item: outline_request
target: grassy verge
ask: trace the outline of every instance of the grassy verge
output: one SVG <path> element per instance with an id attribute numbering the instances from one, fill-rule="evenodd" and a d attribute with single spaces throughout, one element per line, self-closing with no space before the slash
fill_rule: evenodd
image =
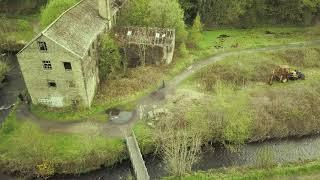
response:
<path id="1" fill-rule="evenodd" d="M 197 172 L 187 175 L 183 177 L 168 177 L 163 179 L 178 179 L 193 180 L 200 179 L 204 180 L 209 179 L 233 179 L 231 180 L 238 179 L 238 180 L 245 179 L 253 179 L 251 180 L 260 179 L 292 179 L 292 178 L 296 179 L 300 177 L 303 179 L 303 177 L 307 177 L 311 179 L 315 179 L 319 178 L 320 166 L 320 161 L 316 161 L 312 162 L 308 162 L 296 164 L 291 164 L 280 166 L 273 167 L 265 169 L 245 168 L 233 168 L 229 169 L 211 170 L 207 172 Z"/>
<path id="2" fill-rule="evenodd" d="M 0 130 L 0 167 L 1 171 L 9 173 L 17 173 L 23 176 L 30 176 L 47 177 L 57 173 L 58 174 L 76 174 L 98 169 L 102 166 L 110 166 L 126 157 L 126 152 L 125 143 L 119 139 L 110 139 L 96 133 L 98 131 L 93 130 L 84 134 L 77 135 L 50 133 L 43 132 L 37 125 L 26 121 L 21 121 L 16 118 L 14 110 L 3 124 Z"/>

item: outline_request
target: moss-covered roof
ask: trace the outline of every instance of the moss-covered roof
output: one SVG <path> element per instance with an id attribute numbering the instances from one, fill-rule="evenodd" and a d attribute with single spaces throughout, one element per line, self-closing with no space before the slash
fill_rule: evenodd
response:
<path id="1" fill-rule="evenodd" d="M 98 34 L 102 32 L 107 25 L 107 21 L 99 16 L 98 5 L 98 0 L 83 0 L 77 4 L 64 13 L 54 22 L 43 31 L 42 34 L 59 44 L 65 48 L 73 52 L 83 58 L 92 43 L 96 38 Z"/>

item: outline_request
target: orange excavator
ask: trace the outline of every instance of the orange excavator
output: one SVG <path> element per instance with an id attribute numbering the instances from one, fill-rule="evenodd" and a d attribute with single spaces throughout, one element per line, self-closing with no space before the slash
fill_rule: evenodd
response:
<path id="1" fill-rule="evenodd" d="M 305 79 L 305 75 L 301 72 L 297 70 L 293 70 L 293 72 L 288 65 L 280 65 L 272 71 L 272 74 L 269 81 L 269 84 L 272 85 L 274 80 L 284 83 L 288 82 L 290 80 L 303 80 Z"/>

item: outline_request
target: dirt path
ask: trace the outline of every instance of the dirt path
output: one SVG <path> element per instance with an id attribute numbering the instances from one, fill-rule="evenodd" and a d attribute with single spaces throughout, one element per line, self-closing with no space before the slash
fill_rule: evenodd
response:
<path id="1" fill-rule="evenodd" d="M 280 45 L 261 48 L 246 49 L 238 50 L 230 52 L 225 52 L 217 54 L 211 57 L 195 63 L 191 66 L 181 73 L 177 75 L 171 80 L 166 83 L 166 87 L 141 98 L 138 102 L 136 108 L 134 115 L 127 123 L 123 124 L 117 124 L 111 121 L 103 124 L 102 123 L 84 122 L 70 123 L 72 122 L 57 122 L 42 120 L 36 117 L 30 112 L 26 106 L 22 105 L 18 110 L 18 116 L 24 119 L 27 119 L 33 122 L 38 124 L 44 131 L 49 132 L 77 133 L 82 133 L 90 131 L 100 131 L 104 135 L 110 137 L 119 137 L 124 138 L 126 133 L 130 132 L 134 125 L 140 118 L 143 114 L 148 112 L 164 103 L 167 95 L 174 95 L 177 87 L 185 80 L 203 68 L 207 66 L 215 63 L 222 60 L 227 57 L 233 55 L 238 55 L 242 53 L 247 53 L 264 52 L 275 51 L 283 49 L 290 49 L 294 48 L 311 46 L 320 44 L 320 39 L 315 41 L 306 42 L 298 43 L 293 43 L 285 45 Z M 91 129 L 85 128 L 90 124 Z"/>

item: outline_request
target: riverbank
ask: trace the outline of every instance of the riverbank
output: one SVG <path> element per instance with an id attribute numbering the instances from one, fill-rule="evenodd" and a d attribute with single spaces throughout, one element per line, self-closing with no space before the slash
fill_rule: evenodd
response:
<path id="1" fill-rule="evenodd" d="M 168 177 L 164 179 L 180 179 L 182 178 L 186 180 L 193 180 L 200 179 L 204 180 L 215 179 L 226 179 L 224 180 L 233 179 L 243 180 L 246 179 L 293 179 L 291 178 L 298 179 L 318 179 L 320 176 L 320 161 L 313 161 L 309 162 L 292 163 L 284 165 L 271 166 L 267 168 L 260 169 L 254 168 L 243 168 L 243 167 L 223 169 L 218 169 L 210 170 L 206 172 L 201 172 L 201 171 L 190 174 L 183 177 Z"/>

